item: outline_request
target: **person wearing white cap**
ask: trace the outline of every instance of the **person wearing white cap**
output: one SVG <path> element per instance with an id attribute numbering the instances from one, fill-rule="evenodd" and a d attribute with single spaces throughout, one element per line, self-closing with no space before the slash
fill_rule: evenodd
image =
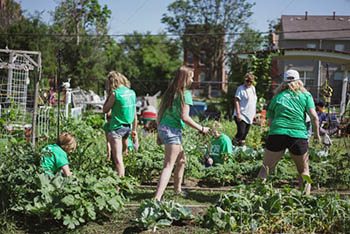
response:
<path id="1" fill-rule="evenodd" d="M 267 118 L 269 122 L 269 131 L 264 154 L 263 165 L 259 173 L 258 177 L 265 179 L 267 177 L 268 173 L 272 171 L 287 149 L 289 150 L 291 157 L 295 163 L 299 174 L 299 185 L 302 186 L 303 182 L 302 176 L 304 175 L 309 176 L 308 137 L 307 127 L 305 122 L 306 114 L 310 116 L 313 126 L 314 138 L 320 142 L 319 125 L 318 116 L 315 109 L 315 105 L 312 96 L 304 87 L 297 70 L 287 70 L 284 74 L 282 84 L 277 88 L 275 96 L 272 99 L 269 105 L 267 113 Z M 310 193 L 311 185 L 306 183 L 305 190 L 306 194 Z"/>

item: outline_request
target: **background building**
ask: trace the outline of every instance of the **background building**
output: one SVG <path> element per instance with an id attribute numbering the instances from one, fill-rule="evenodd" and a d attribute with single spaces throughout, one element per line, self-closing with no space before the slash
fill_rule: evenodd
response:
<path id="1" fill-rule="evenodd" d="M 189 25 L 186 27 L 185 34 L 183 38 L 184 50 L 184 64 L 194 69 L 194 75 L 193 92 L 195 96 L 205 96 L 209 97 L 214 96 L 221 96 L 223 92 L 227 92 L 228 80 L 225 69 L 224 62 L 225 40 L 225 33 L 223 29 L 216 26 L 209 25 Z"/>
<path id="2" fill-rule="evenodd" d="M 282 52 L 282 56 L 275 59 L 273 63 L 275 74 L 274 79 L 275 83 L 281 82 L 276 73 L 282 74 L 285 70 L 292 68 L 298 70 L 306 87 L 313 95 L 317 99 L 321 99 L 320 89 L 321 85 L 325 82 L 328 68 L 329 76 L 329 83 L 334 90 L 331 102 L 338 105 L 341 101 L 343 82 L 347 74 L 347 67 L 350 63 L 350 16 L 337 16 L 335 12 L 329 16 L 309 16 L 306 11 L 305 15 L 282 15 L 279 27 L 276 32 L 272 37 L 273 43 L 273 49 L 280 49 Z M 280 29 L 281 33 L 277 33 Z"/>

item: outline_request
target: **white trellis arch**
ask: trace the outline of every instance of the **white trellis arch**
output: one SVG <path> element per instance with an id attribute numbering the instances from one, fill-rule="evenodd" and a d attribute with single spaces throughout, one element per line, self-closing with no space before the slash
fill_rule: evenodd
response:
<path id="1" fill-rule="evenodd" d="M 2 127 L 1 124 L 0 136 L 9 136 L 6 134 L 14 133 L 19 135 L 23 133 L 23 136 L 27 137 L 28 142 L 30 139 L 34 145 L 35 144 L 37 120 L 38 102 L 38 95 L 39 81 L 41 78 L 41 52 L 31 51 L 25 51 L 4 49 L 0 49 L 0 116 Z"/>

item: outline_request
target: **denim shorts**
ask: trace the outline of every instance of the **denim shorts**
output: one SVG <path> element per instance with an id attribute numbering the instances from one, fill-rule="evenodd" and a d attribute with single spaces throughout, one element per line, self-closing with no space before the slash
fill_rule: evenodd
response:
<path id="1" fill-rule="evenodd" d="M 181 145 L 182 143 L 182 131 L 181 129 L 173 128 L 168 126 L 162 125 L 161 124 L 158 128 L 158 133 L 162 143 L 165 144 L 170 144 Z"/>
<path id="2" fill-rule="evenodd" d="M 127 138 L 129 135 L 131 131 L 131 127 L 129 126 L 123 126 L 119 128 L 108 133 L 108 135 L 109 135 L 114 138 L 116 139 Z"/>

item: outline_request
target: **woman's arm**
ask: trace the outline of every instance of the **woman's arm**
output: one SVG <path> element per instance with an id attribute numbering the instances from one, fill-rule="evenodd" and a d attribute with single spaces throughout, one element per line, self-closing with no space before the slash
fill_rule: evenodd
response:
<path id="1" fill-rule="evenodd" d="M 314 133 L 314 138 L 320 141 L 321 137 L 320 139 L 319 128 L 319 121 L 317 113 L 314 108 L 310 108 L 308 111 L 309 117 L 311 118 L 312 126 Z"/>
<path id="2" fill-rule="evenodd" d="M 236 117 L 238 120 L 239 121 L 241 120 L 240 107 L 240 101 L 236 96 L 234 99 L 234 107 L 236 111 Z"/>
<path id="3" fill-rule="evenodd" d="M 184 104 L 182 107 L 181 119 L 188 125 L 193 128 L 201 132 L 202 133 L 208 133 L 209 129 L 210 128 L 202 126 L 194 121 L 189 115 L 190 110 L 190 106 L 188 104 Z"/>
<path id="4" fill-rule="evenodd" d="M 71 173 L 68 163 L 66 166 L 65 164 L 62 168 L 63 174 L 66 176 L 71 176 L 72 175 L 72 171 Z"/>
<path id="5" fill-rule="evenodd" d="M 109 95 L 103 106 L 103 111 L 104 113 L 108 113 L 110 111 L 114 104 L 115 98 L 115 94 L 113 93 L 111 93 L 110 96 Z"/>

